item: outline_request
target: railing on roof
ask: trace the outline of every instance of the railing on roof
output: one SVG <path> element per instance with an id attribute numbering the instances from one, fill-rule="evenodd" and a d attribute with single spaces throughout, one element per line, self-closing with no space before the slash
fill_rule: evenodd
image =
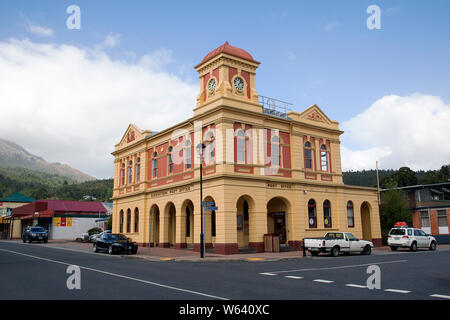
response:
<path id="1" fill-rule="evenodd" d="M 259 96 L 259 103 L 263 108 L 263 113 L 266 114 L 277 117 L 290 120 L 290 119 L 287 115 L 288 112 L 291 111 L 292 104 L 290 103 L 260 95 Z"/>

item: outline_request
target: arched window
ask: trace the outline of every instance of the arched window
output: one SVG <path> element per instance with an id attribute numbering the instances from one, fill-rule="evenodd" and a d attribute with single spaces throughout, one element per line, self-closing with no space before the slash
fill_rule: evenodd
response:
<path id="1" fill-rule="evenodd" d="M 153 155 L 153 176 L 155 179 L 158 175 L 158 158 L 157 160 L 158 155 L 157 152 L 154 152 Z"/>
<path id="2" fill-rule="evenodd" d="M 133 169 L 132 171 L 132 166 L 133 162 L 131 161 L 129 161 L 128 166 L 128 179 L 127 183 L 130 184 L 133 182 L 132 177 L 133 177 L 132 173 Z"/>
<path id="3" fill-rule="evenodd" d="M 312 228 L 317 228 L 317 220 L 316 207 L 316 203 L 314 199 L 310 199 L 308 203 L 308 219 L 309 227 Z"/>
<path id="4" fill-rule="evenodd" d="M 119 216 L 119 233 L 123 233 L 123 228 L 124 218 L 124 214 L 123 210 L 121 210 Z"/>
<path id="5" fill-rule="evenodd" d="M 205 145 L 206 147 L 204 153 L 205 164 L 211 164 L 215 162 L 215 139 L 213 131 L 209 131 L 205 136 Z"/>
<path id="6" fill-rule="evenodd" d="M 168 173 L 173 173 L 173 153 L 172 155 L 173 148 L 171 145 L 168 149 L 167 157 L 168 159 L 167 164 L 168 162 Z"/>
<path id="7" fill-rule="evenodd" d="M 125 185 L 125 165 L 126 164 L 122 163 L 121 170 L 121 184 L 122 186 Z"/>
<path id="8" fill-rule="evenodd" d="M 326 145 L 322 144 L 320 148 L 320 155 L 321 167 L 321 171 L 328 172 L 328 160 L 329 162 L 328 155 L 328 151 Z"/>
<path id="9" fill-rule="evenodd" d="M 281 166 L 282 161 L 281 160 L 282 148 L 280 138 L 279 136 L 273 136 L 271 140 L 271 154 L 272 162 L 271 160 L 272 166 L 282 167 Z"/>
<path id="10" fill-rule="evenodd" d="M 325 228 L 330 228 L 332 227 L 331 216 L 331 207 L 330 202 L 329 200 L 325 200 L 323 204 L 324 225 Z"/>
<path id="11" fill-rule="evenodd" d="M 135 170 L 135 183 L 139 182 L 140 180 L 140 169 L 141 165 L 140 162 L 140 157 L 138 157 L 136 161 Z"/>
<path id="12" fill-rule="evenodd" d="M 238 130 L 236 137 L 236 141 L 237 147 L 236 145 L 237 155 L 237 162 L 240 163 L 246 163 L 246 139 L 245 134 L 243 130 Z"/>
<path id="13" fill-rule="evenodd" d="M 305 169 L 313 169 L 313 149 L 311 144 L 308 140 L 304 145 L 304 153 Z"/>
<path id="14" fill-rule="evenodd" d="M 131 232 L 131 210 L 129 209 L 128 208 L 127 213 L 126 220 L 127 218 L 126 225 L 127 225 L 126 228 L 126 232 L 129 233 Z"/>
<path id="15" fill-rule="evenodd" d="M 352 201 L 348 201 L 347 204 L 347 211 L 348 227 L 354 227 L 354 209 Z"/>
<path id="16" fill-rule="evenodd" d="M 135 208 L 134 217 L 134 232 L 139 232 L 139 212 L 138 208 Z"/>
<path id="17" fill-rule="evenodd" d="M 191 146 L 191 142 L 190 140 L 186 140 L 185 145 L 185 150 L 184 148 L 185 156 L 185 168 L 187 169 L 191 169 L 192 165 L 192 159 L 191 161 L 192 153 Z"/>

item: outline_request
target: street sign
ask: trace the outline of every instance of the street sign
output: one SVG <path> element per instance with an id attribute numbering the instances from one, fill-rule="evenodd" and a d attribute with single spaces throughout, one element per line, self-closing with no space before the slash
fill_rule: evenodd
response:
<path id="1" fill-rule="evenodd" d="M 214 206 L 215 204 L 216 203 L 212 202 L 203 201 L 202 204 L 202 206 Z"/>
<path id="2" fill-rule="evenodd" d="M 205 207 L 205 210 L 208 210 L 213 211 L 214 209 L 214 211 L 218 210 L 218 207 L 214 206 L 210 206 L 212 207 Z"/>

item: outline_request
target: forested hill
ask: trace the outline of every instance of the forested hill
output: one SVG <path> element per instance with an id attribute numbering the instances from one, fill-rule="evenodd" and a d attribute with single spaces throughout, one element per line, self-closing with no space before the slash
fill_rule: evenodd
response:
<path id="1" fill-rule="evenodd" d="M 414 171 L 407 167 L 403 167 L 397 170 L 379 170 L 380 188 L 398 187 L 402 187 L 420 184 L 429 184 L 446 182 L 450 181 L 450 165 L 443 165 L 440 170 L 418 171 Z M 377 187 L 377 179 L 376 170 L 364 170 L 362 171 L 351 171 L 343 172 L 343 179 L 345 184 L 372 187 Z"/>
<path id="2" fill-rule="evenodd" d="M 112 197 L 113 179 L 87 181 L 79 183 L 69 178 L 54 174 L 50 174 L 23 168 L 14 167 L 4 168 L 0 168 L 0 198 L 5 198 L 17 192 L 36 199 L 82 200 L 91 199 L 95 198 L 98 201 L 108 201 Z"/>

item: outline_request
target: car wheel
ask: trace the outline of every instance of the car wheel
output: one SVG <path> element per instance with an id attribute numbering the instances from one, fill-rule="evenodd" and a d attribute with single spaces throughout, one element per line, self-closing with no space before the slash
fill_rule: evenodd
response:
<path id="1" fill-rule="evenodd" d="M 96 243 L 94 243 L 93 247 L 93 251 L 97 253 L 98 251 L 98 247 Z"/>
<path id="2" fill-rule="evenodd" d="M 32 243 L 32 239 L 30 238 L 27 239 L 28 243 Z"/>
<path id="3" fill-rule="evenodd" d="M 393 251 L 397 251 L 398 247 L 394 246 L 390 246 L 390 249 Z"/>
<path id="4" fill-rule="evenodd" d="M 370 245 L 366 245 L 361 253 L 363 255 L 370 255 L 371 253 L 371 249 Z"/>
<path id="5" fill-rule="evenodd" d="M 132 249 L 131 253 L 133 254 L 137 254 L 138 248 L 134 248 L 136 249 Z"/>
<path id="6" fill-rule="evenodd" d="M 417 251 L 417 243 L 415 242 L 413 242 L 410 247 L 410 250 L 414 252 Z"/>
<path id="7" fill-rule="evenodd" d="M 339 246 L 334 246 L 336 247 L 333 247 L 330 253 L 331 256 L 335 257 L 339 256 L 340 250 Z"/>
<path id="8" fill-rule="evenodd" d="M 25 242 L 26 244 L 26 238 L 24 237 L 22 239 L 24 244 Z"/>
<path id="9" fill-rule="evenodd" d="M 44 243 L 47 243 L 48 241 L 48 239 L 46 239 L 45 238 Z"/>
<path id="10" fill-rule="evenodd" d="M 433 250 L 432 251 L 436 250 L 436 244 L 433 240 L 430 245 L 429 250 Z"/>
<path id="11" fill-rule="evenodd" d="M 111 244 L 108 248 L 108 252 L 111 256 L 113 253 L 113 248 Z"/>

